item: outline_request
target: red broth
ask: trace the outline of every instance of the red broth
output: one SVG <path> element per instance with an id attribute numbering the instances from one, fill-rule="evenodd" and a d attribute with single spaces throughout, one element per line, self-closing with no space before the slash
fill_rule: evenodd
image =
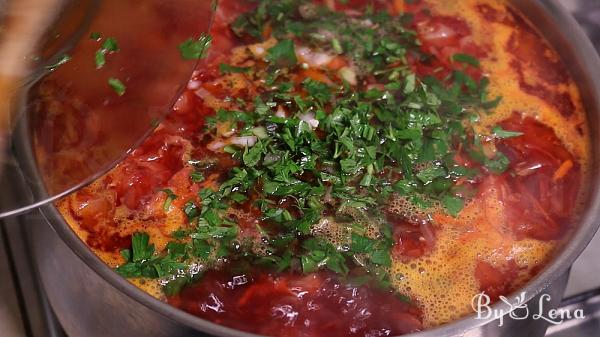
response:
<path id="1" fill-rule="evenodd" d="M 243 116 L 234 125 L 222 122 L 237 111 L 250 111 L 282 82 L 269 88 L 268 72 L 282 72 L 291 93 L 300 92 L 293 100 L 307 99 L 306 83 L 319 83 L 334 87 L 344 81 L 354 91 L 393 90 L 377 71 L 361 72 L 360 61 L 344 55 L 320 54 L 300 38 L 294 39 L 296 58 L 306 66 L 276 70 L 264 54 L 279 42 L 268 39 L 278 33 L 276 24 L 269 21 L 255 37 L 232 29 L 239 14 L 255 11 L 255 4 L 242 1 L 220 1 L 211 33 L 213 41 L 208 58 L 204 59 L 174 109 L 149 138 L 115 169 L 88 187 L 59 202 L 58 207 L 75 231 L 105 262 L 152 295 L 194 315 L 228 327 L 271 336 L 390 336 L 413 332 L 449 322 L 471 313 L 471 297 L 483 291 L 494 299 L 518 289 L 544 267 L 575 222 L 585 180 L 589 148 L 585 116 L 576 87 L 558 56 L 519 14 L 499 0 L 469 0 L 454 4 L 442 1 L 371 1 L 353 0 L 346 3 L 335 1 L 314 2 L 354 19 L 370 10 L 387 12 L 392 20 L 406 20 L 405 26 L 420 41 L 402 58 L 387 62 L 382 74 L 400 67 L 425 83 L 448 83 L 458 75 L 480 84 L 490 80 L 484 90 L 490 100 L 502 96 L 490 110 L 462 116 L 460 123 L 468 131 L 455 134 L 444 144 L 431 137 L 433 155 L 448 145 L 448 155 L 431 165 L 414 161 L 416 175 L 434 171 L 442 164 L 447 171 L 441 177 L 406 185 L 407 171 L 398 169 L 399 163 L 383 168 L 373 178 L 396 188 L 381 204 L 369 206 L 382 211 L 376 220 L 362 220 L 339 205 L 358 196 L 336 197 L 335 183 L 322 181 L 322 172 L 331 172 L 325 161 L 294 176 L 294 184 L 324 184 L 323 195 L 315 207 L 321 212 L 307 232 L 288 231 L 289 219 L 304 219 L 309 209 L 300 207 L 298 192 L 264 197 L 271 180 L 259 179 L 225 211 L 222 222 L 234 224 L 236 231 L 225 252 L 204 243 L 202 228 L 212 226 L 205 212 L 215 196 L 240 168 L 253 172 L 246 152 L 263 138 L 249 134 L 240 149 L 233 142 L 242 131 Z M 301 116 L 313 125 L 313 143 L 328 142 L 326 115 L 334 113 L 335 107 L 324 101 L 325 117 Z M 270 113 L 290 118 L 290 104 L 275 100 Z M 368 247 L 358 251 L 356 242 L 343 241 L 358 227 Z M 364 177 L 346 182 L 369 196 Z M 267 123 L 262 131 L 276 138 L 284 129 Z M 151 255 L 134 260 L 141 244 Z M 174 259 L 183 265 L 176 274 L 169 274 Z M 243 189 L 243 181 L 255 182 L 249 174 L 231 192 Z M 369 234 L 369 228 L 381 225 L 380 234 Z M 236 71 L 223 72 L 223 64 L 235 66 Z M 384 116 L 369 125 L 380 129 Z M 357 80 L 345 69 L 354 68 Z M 229 235 L 225 226 L 219 240 Z M 280 213 L 268 215 L 269 206 Z M 456 128 L 458 124 L 449 124 L 442 129 Z M 140 232 L 150 241 L 142 242 Z M 460 90 L 469 91 L 467 82 Z M 466 104 L 461 113 L 473 107 Z"/>
<path id="2" fill-rule="evenodd" d="M 168 299 L 169 303 L 195 315 L 226 326 L 259 334 L 283 336 L 297 336 L 301 335 L 320 336 L 325 334 L 333 336 L 382 336 L 402 334 L 422 330 L 419 310 L 404 299 L 395 296 L 389 292 L 365 286 L 358 287 L 341 282 L 327 272 L 307 275 L 289 274 L 272 275 L 265 273 L 256 273 L 233 275 L 221 272 L 214 272 L 204 277 L 202 282 L 196 286 L 187 288 L 178 295 Z M 250 325 L 249 322 L 260 323 Z"/>

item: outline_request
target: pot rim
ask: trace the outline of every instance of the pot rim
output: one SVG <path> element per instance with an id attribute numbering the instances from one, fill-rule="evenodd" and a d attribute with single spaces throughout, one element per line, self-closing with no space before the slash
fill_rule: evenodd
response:
<path id="1" fill-rule="evenodd" d="M 596 222 L 600 209 L 600 126 L 598 122 L 600 118 L 600 58 L 590 41 L 573 17 L 555 0 L 508 0 L 512 5 L 531 22 L 536 22 L 539 31 L 559 53 L 580 88 L 586 109 L 591 136 L 597 135 L 592 140 L 591 167 L 589 176 L 591 188 L 576 231 L 562 249 L 544 269 L 523 287 L 507 297 L 514 300 L 514 294 L 525 292 L 525 302 L 536 296 L 567 270 L 592 239 L 600 224 Z M 213 323 L 185 312 L 155 298 L 143 291 L 115 272 L 96 256 L 80 238 L 71 229 L 54 205 L 49 204 L 41 208 L 42 215 L 60 237 L 70 248 L 77 255 L 96 273 L 114 288 L 148 308 L 176 322 L 198 331 L 225 337 L 259 337 L 259 335 L 244 332 Z M 402 335 L 409 337 L 427 337 L 457 335 L 494 321 L 495 317 L 479 320 L 474 313 L 461 319 L 425 331 Z M 506 313 L 510 312 L 511 305 L 500 301 L 491 306 L 492 309 L 501 310 Z"/>

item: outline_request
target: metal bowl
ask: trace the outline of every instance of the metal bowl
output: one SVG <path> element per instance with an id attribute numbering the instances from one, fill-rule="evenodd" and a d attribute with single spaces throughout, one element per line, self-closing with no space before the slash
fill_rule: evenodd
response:
<path id="1" fill-rule="evenodd" d="M 205 336 L 209 335 L 234 337 L 257 336 L 218 325 L 191 315 L 153 298 L 118 275 L 100 260 L 76 235 L 64 220 L 56 208 L 50 205 L 41 210 L 54 232 L 47 226 L 34 226 L 31 230 L 35 259 L 42 283 L 51 304 L 66 332 L 72 337 L 85 336 L 91 337 L 102 336 Z M 592 150 L 589 190 L 577 229 L 573 232 L 552 261 L 542 271 L 517 293 L 525 292 L 525 301 L 537 308 L 537 300 L 543 292 L 552 294 L 553 303 L 547 303 L 547 308 L 557 305 L 563 294 L 569 267 L 584 249 L 595 233 L 599 225 L 597 220 L 600 208 L 600 59 L 590 42 L 574 20 L 555 0 L 511 0 L 512 5 L 528 19 L 559 53 L 580 89 L 589 122 Z M 472 315 L 445 325 L 409 336 L 429 337 L 434 336 L 543 336 L 546 322 L 542 320 L 506 320 L 500 328 L 497 317 L 479 319 Z M 507 313 L 512 307 L 506 303 L 500 302 L 491 307 Z"/>

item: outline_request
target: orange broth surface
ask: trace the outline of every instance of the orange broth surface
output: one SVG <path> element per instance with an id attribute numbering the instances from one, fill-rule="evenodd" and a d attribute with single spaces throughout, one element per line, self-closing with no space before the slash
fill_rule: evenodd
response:
<path id="1" fill-rule="evenodd" d="M 577 88 L 557 53 L 542 39 L 525 19 L 502 0 L 443 1 L 439 0 L 350 0 L 346 2 L 329 0 L 314 2 L 349 16 L 359 16 L 367 7 L 388 12 L 393 20 L 409 12 L 411 20 L 407 25 L 419 39 L 418 52 L 428 55 L 426 59 L 407 54 L 408 67 L 420 78 L 429 75 L 442 79 L 463 64 L 451 61 L 454 54 L 467 54 L 479 59 L 480 66 L 463 68 L 474 79 L 489 78 L 489 97 L 503 97 L 491 112 L 479 112 L 476 120 L 465 120 L 481 138 L 484 156 L 493 157 L 498 150 L 511 161 L 503 172 L 493 172 L 468 156 L 460 144 L 454 143 L 454 161 L 467 168 L 480 170 L 475 177 L 453 179 L 454 185 L 470 192 L 455 192 L 466 201 L 458 214 L 451 214 L 436 202 L 425 208 L 393 193 L 382 206 L 383 221 L 390 226 L 391 263 L 384 268 L 389 278 L 386 287 L 357 282 L 323 267 L 308 273 L 294 266 L 278 271 L 225 258 L 206 270 L 202 262 L 195 264 L 201 275 L 175 293 L 164 293 L 165 278 L 134 277 L 129 280 L 158 299 L 207 320 L 244 331 L 273 336 L 390 336 L 428 329 L 472 314 L 471 299 L 482 290 L 494 299 L 517 290 L 540 271 L 551 258 L 577 220 L 577 211 L 584 194 L 590 147 L 585 114 Z M 265 82 L 252 71 L 265 68 L 265 52 L 277 44 L 267 24 L 261 41 L 237 36 L 230 27 L 239 14 L 255 9 L 253 2 L 220 0 L 211 31 L 212 45 L 171 113 L 139 148 L 102 178 L 57 203 L 62 214 L 79 237 L 109 266 L 116 268 L 127 262 L 119 251 L 130 248 L 133 233 L 146 233 L 157 254 L 167 250 L 177 231 L 193 229 L 184 208 L 191 201 L 202 207 L 201 190 L 217 190 L 229 172 L 240 163 L 223 149 L 233 141 L 228 131 L 236 127 L 221 124 L 216 136 L 202 131 L 219 109 L 244 111 L 267 90 Z M 382 86 L 371 74 L 358 75 L 358 80 L 340 70 L 354 67 L 352 59 L 326 51 L 317 51 L 293 38 L 299 66 L 288 75 L 292 86 L 299 87 L 307 78 L 333 86 L 346 82 L 350 89 Z M 235 242 L 253 242 L 253 252 L 260 256 L 264 228 L 271 228 L 248 192 L 248 199 L 227 212 L 239 228 Z M 312 236 L 322 238 L 343 251 L 345 233 L 336 217 L 325 211 L 309 230 Z M 204 180 L 197 182 L 192 178 L 199 160 L 211 158 L 213 165 L 202 172 Z M 511 138 L 492 137 L 490 129 L 499 128 L 519 134 Z M 252 70 L 222 73 L 218 65 L 225 64 Z M 368 219 L 358 223 L 369 237 L 371 223 Z M 284 198 L 277 200 L 284 209 L 292 202 Z M 176 195 L 168 204 L 165 189 Z"/>

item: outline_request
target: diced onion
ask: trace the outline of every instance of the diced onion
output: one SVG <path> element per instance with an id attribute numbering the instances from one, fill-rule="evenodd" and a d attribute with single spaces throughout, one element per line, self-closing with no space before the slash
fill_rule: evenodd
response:
<path id="1" fill-rule="evenodd" d="M 300 6 L 299 6 L 298 10 L 300 15 L 303 19 L 315 19 L 318 15 L 317 6 L 313 4 L 309 3 L 308 4 L 304 4 Z"/>
<path id="2" fill-rule="evenodd" d="M 320 29 L 318 32 L 318 34 L 324 37 L 325 39 L 330 40 L 334 39 L 336 37 L 331 31 L 323 29 Z"/>
<path id="3" fill-rule="evenodd" d="M 248 47 L 248 48 L 255 58 L 260 59 L 261 59 L 266 55 L 266 51 L 272 47 L 277 43 L 277 40 L 273 38 L 270 39 L 261 43 L 253 44 L 249 46 Z"/>
<path id="4" fill-rule="evenodd" d="M 220 150 L 226 146 L 227 144 L 223 140 L 219 139 L 217 140 L 215 140 L 207 144 L 207 149 L 209 149 L 211 151 L 216 152 Z"/>
<path id="5" fill-rule="evenodd" d="M 275 154 L 275 153 L 270 152 L 265 155 L 264 160 L 266 162 L 275 162 L 281 159 L 280 155 Z"/>
<path id="6" fill-rule="evenodd" d="M 211 142 L 207 144 L 207 148 L 211 151 L 216 152 L 220 151 L 226 146 L 231 144 L 243 147 L 251 147 L 255 145 L 258 140 L 257 136 L 240 136 L 238 137 L 231 137 L 230 139 L 224 140 L 220 138 L 216 139 Z"/>
<path id="7" fill-rule="evenodd" d="M 385 86 L 382 84 L 378 83 L 375 83 L 367 85 L 367 90 L 375 89 L 380 91 L 384 91 L 385 90 Z"/>
<path id="8" fill-rule="evenodd" d="M 356 73 L 352 68 L 348 67 L 341 67 L 343 68 L 339 69 L 338 73 L 340 77 L 351 85 L 357 85 L 357 77 Z"/>
<path id="9" fill-rule="evenodd" d="M 261 127 L 256 127 L 252 129 L 252 133 L 260 139 L 264 139 L 268 137 L 268 135 L 266 130 L 264 127 L 260 126 Z"/>
<path id="10" fill-rule="evenodd" d="M 212 96 L 212 94 L 204 88 L 200 87 L 199 89 L 195 91 L 195 94 L 199 97 L 203 99 L 207 98 Z"/>
<path id="11" fill-rule="evenodd" d="M 196 90 L 200 88 L 201 84 L 201 82 L 200 81 L 192 80 L 188 82 L 187 89 L 192 90 Z"/>
<path id="12" fill-rule="evenodd" d="M 311 112 L 307 113 L 306 113 L 299 116 L 299 119 L 305 122 L 310 125 L 313 129 L 316 129 L 319 125 L 319 121 L 315 119 L 315 114 Z"/>
<path id="13" fill-rule="evenodd" d="M 515 165 L 515 173 L 519 176 L 527 176 L 535 173 L 538 169 L 542 168 L 542 164 L 536 162 L 532 163 L 526 162 L 520 162 L 516 164 Z"/>
<path id="14" fill-rule="evenodd" d="M 238 137 L 235 137 L 231 138 L 231 143 L 237 145 L 242 146 L 246 146 L 251 147 L 255 145 L 257 141 L 258 140 L 256 136 L 242 136 Z"/>
<path id="15" fill-rule="evenodd" d="M 332 186 L 330 185 L 328 186 L 327 186 L 323 200 L 324 203 L 331 203 L 333 200 L 331 192 L 332 192 Z"/>
<path id="16" fill-rule="evenodd" d="M 466 36 L 460 39 L 459 44 L 461 48 L 465 48 L 467 46 L 474 44 L 474 42 L 472 36 L 468 35 L 470 36 Z"/>
<path id="17" fill-rule="evenodd" d="M 451 28 L 443 24 L 440 24 L 434 29 L 429 30 L 426 32 L 421 36 L 423 40 L 434 40 L 445 39 L 456 36 L 456 32 Z"/>
<path id="18" fill-rule="evenodd" d="M 253 55 L 258 58 L 262 58 L 263 57 L 265 53 L 265 49 L 263 46 L 259 45 L 250 45 L 249 48 Z"/>
<path id="19" fill-rule="evenodd" d="M 221 123 L 217 123 L 216 128 L 217 132 L 217 136 L 221 136 L 225 138 L 228 138 L 234 135 L 236 131 L 236 128 L 232 126 L 233 124 L 229 122 L 219 122 Z"/>
<path id="20" fill-rule="evenodd" d="M 373 27 L 374 25 L 372 20 L 368 19 L 361 21 L 361 24 L 366 27 Z M 355 11 L 357 12 L 357 16 L 360 16 L 362 13 L 359 11 Z"/>
<path id="21" fill-rule="evenodd" d="M 296 47 L 296 53 L 299 60 L 307 64 L 311 67 L 321 67 L 326 65 L 333 60 L 334 56 L 325 53 L 319 52 L 314 51 L 309 48 L 302 46 Z"/>

